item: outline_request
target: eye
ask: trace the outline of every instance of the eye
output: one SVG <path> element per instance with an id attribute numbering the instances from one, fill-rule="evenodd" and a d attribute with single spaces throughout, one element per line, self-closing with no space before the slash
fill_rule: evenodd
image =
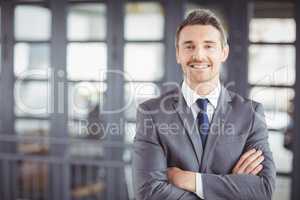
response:
<path id="1" fill-rule="evenodd" d="M 189 50 L 193 49 L 193 45 L 188 45 L 184 47 L 186 48 L 185 49 Z"/>

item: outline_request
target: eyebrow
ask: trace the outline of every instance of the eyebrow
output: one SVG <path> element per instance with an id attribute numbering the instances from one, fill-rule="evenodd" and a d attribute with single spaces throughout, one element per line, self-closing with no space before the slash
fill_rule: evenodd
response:
<path id="1" fill-rule="evenodd" d="M 209 44 L 216 44 L 217 42 L 211 40 L 207 40 L 205 41 L 204 42 L 204 43 Z M 184 45 L 193 44 L 193 41 L 189 40 L 190 41 L 184 41 L 182 44 Z"/>
<path id="2" fill-rule="evenodd" d="M 192 44 L 194 42 L 192 41 L 186 41 L 182 43 L 183 45 Z"/>
<path id="3" fill-rule="evenodd" d="M 215 44 L 217 43 L 215 41 L 207 40 L 208 41 L 204 41 L 204 43 Z"/>

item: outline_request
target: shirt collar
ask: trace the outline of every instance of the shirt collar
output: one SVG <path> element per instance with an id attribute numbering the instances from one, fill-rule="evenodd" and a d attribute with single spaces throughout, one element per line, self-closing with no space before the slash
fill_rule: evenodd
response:
<path id="1" fill-rule="evenodd" d="M 190 88 L 186 82 L 187 81 L 183 81 L 181 89 L 183 95 L 189 108 L 195 103 L 197 99 L 202 98 L 206 98 L 208 99 L 210 104 L 216 109 L 220 93 L 221 89 L 220 81 L 219 83 L 218 81 L 217 87 L 211 92 L 207 95 L 203 96 L 199 95 L 193 90 Z"/>

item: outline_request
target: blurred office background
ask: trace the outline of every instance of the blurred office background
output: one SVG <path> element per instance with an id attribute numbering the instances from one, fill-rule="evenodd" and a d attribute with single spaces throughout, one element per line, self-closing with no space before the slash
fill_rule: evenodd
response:
<path id="1" fill-rule="evenodd" d="M 230 89 L 263 103 L 269 130 L 269 140 L 277 168 L 277 187 L 273 200 L 300 200 L 300 187 L 299 172 L 295 171 L 300 168 L 299 156 L 300 152 L 299 131 L 299 108 L 300 74 L 295 67 L 300 65 L 300 40 L 296 41 L 296 35 L 299 39 L 300 13 L 300 2 L 291 0 L 150 0 L 0 0 L 1 26 L 0 34 L 1 44 L 0 93 L 0 200 L 55 200 L 66 199 L 86 200 L 105 199 L 109 200 L 134 199 L 131 174 L 131 155 L 133 138 L 135 133 L 136 109 L 138 103 L 158 95 L 172 87 L 165 83 L 182 81 L 180 67 L 176 64 L 174 42 L 176 27 L 191 10 L 198 8 L 209 8 L 221 17 L 229 36 L 230 56 L 226 64 L 222 65 L 222 78 L 225 85 Z"/>

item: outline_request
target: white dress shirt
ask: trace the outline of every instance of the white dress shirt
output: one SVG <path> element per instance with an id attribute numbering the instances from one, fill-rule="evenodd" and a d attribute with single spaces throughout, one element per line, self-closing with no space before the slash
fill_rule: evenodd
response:
<path id="1" fill-rule="evenodd" d="M 197 118 L 197 116 L 200 110 L 196 103 L 196 100 L 200 98 L 204 99 L 204 98 L 208 99 L 209 103 L 207 105 L 207 111 L 209 122 L 210 123 L 218 103 L 218 100 L 220 95 L 221 87 L 220 83 L 219 81 L 217 86 L 212 92 L 207 95 L 203 96 L 198 95 L 195 91 L 190 88 L 184 80 L 182 86 L 181 90 L 188 107 L 191 108 L 194 119 L 195 121 Z M 203 186 L 201 173 L 196 173 L 196 190 L 195 194 L 201 198 L 204 199 Z"/>

